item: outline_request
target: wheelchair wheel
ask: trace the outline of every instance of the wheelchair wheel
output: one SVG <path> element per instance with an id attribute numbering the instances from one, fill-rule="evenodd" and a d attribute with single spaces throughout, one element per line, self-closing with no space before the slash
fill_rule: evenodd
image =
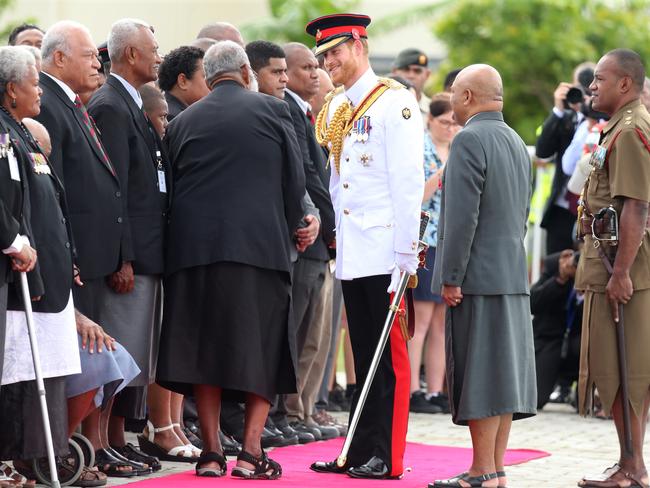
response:
<path id="1" fill-rule="evenodd" d="M 69 453 L 63 456 L 56 458 L 59 480 L 61 486 L 69 486 L 75 483 L 79 478 L 84 467 L 84 457 L 82 449 L 76 441 L 69 439 L 68 443 L 69 449 Z M 33 460 L 33 469 L 38 482 L 51 487 L 51 481 L 50 470 L 47 457 Z"/>
<path id="2" fill-rule="evenodd" d="M 81 434 L 76 432 L 72 434 L 72 439 L 78 444 L 82 451 L 84 459 L 84 465 L 89 468 L 95 465 L 95 451 L 93 446 L 91 442 L 85 437 Z"/>

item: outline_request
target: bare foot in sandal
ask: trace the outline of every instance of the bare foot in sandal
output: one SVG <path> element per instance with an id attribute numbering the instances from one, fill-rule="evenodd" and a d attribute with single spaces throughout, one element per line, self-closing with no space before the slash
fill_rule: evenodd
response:
<path id="1" fill-rule="evenodd" d="M 262 449 L 255 454 L 242 450 L 237 457 L 237 464 L 233 469 L 231 473 L 232 477 L 238 477 L 246 479 L 259 479 L 274 480 L 280 478 L 282 474 L 282 468 L 278 463 L 267 457 L 266 453 Z"/>

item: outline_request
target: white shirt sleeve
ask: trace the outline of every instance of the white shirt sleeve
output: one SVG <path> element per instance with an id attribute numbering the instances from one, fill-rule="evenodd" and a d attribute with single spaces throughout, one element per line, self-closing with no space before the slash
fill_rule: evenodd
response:
<path id="1" fill-rule="evenodd" d="M 589 132 L 586 120 L 583 120 L 576 130 L 573 138 L 562 157 L 562 170 L 566 175 L 571 176 L 576 168 L 576 165 L 582 154 L 585 141 Z"/>
<path id="2" fill-rule="evenodd" d="M 24 245 L 30 245 L 29 239 L 25 236 L 18 234 L 12 243 L 10 247 L 2 250 L 3 254 L 8 254 L 17 253 L 22 251 Z"/>

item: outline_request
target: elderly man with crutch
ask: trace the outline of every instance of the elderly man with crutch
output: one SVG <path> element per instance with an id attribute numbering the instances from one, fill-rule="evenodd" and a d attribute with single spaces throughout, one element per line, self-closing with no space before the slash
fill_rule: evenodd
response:
<path id="1" fill-rule="evenodd" d="M 650 314 L 650 232 L 648 224 L 648 204 L 650 197 L 650 116 L 639 100 L 645 78 L 644 62 L 636 52 L 625 49 L 616 49 L 603 56 L 596 67 L 594 80 L 590 88 L 593 93 L 593 108 L 611 116 L 591 157 L 592 170 L 584 190 L 579 213 L 580 231 L 586 241 L 577 272 L 575 286 L 585 292 L 579 390 L 579 403 L 581 414 L 589 411 L 594 390 L 598 390 L 604 411 L 613 415 L 620 445 L 620 459 L 600 475 L 583 478 L 577 485 L 588 488 L 631 487 L 648 487 L 648 478 L 642 451 L 650 399 L 650 357 L 647 352 L 650 336 L 648 321 Z"/>

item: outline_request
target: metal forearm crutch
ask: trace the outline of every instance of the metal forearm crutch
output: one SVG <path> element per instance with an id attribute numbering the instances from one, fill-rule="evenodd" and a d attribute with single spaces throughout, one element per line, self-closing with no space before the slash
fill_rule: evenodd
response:
<path id="1" fill-rule="evenodd" d="M 409 277 L 408 273 L 402 272 L 400 278 L 397 289 L 390 304 L 388 314 L 383 327 L 381 335 L 365 380 L 355 409 L 349 426 L 345 441 L 337 460 L 337 465 L 341 467 L 345 466 L 347 459 L 347 455 L 349 450 L 362 412 L 367 398 L 382 355 L 389 338 L 392 326 L 398 313 L 400 304 L 403 298 L 408 285 Z M 420 240 L 418 252 L 427 245 L 421 241 L 430 218 L 428 213 L 423 212 L 421 215 L 420 230 L 419 234 Z"/>
<path id="2" fill-rule="evenodd" d="M 50 470 L 51 484 L 52 488 L 60 488 L 60 485 L 55 457 L 47 404 L 46 395 L 42 373 L 38 343 L 35 330 L 29 288 L 26 273 L 21 271 L 20 275 L 22 294 L 24 305 L 28 332 L 32 354 L 33 363 L 41 410 L 47 452 L 48 462 Z"/>

